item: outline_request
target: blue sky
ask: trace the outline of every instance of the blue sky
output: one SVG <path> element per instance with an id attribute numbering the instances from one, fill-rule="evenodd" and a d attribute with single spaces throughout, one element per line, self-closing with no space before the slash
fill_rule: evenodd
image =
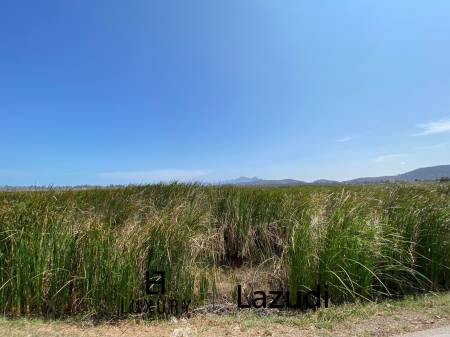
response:
<path id="1" fill-rule="evenodd" d="M 172 179 L 216 181 L 244 175 L 266 178 L 294 178 L 308 181 L 319 178 L 339 179 L 400 173 L 418 167 L 450 163 L 450 1 L 382 1 L 196 1 L 95 1 L 39 1 L 3 0 L 0 5 L 0 185 L 56 185 L 141 183 Z"/>

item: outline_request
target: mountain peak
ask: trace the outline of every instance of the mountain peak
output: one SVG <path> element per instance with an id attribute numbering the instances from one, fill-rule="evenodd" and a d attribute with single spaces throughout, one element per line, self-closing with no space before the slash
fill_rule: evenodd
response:
<path id="1" fill-rule="evenodd" d="M 339 181 L 324 179 L 319 179 L 309 183 L 303 181 L 291 179 L 268 180 L 259 178 L 255 176 L 251 178 L 243 176 L 238 178 L 226 181 L 222 184 L 239 185 L 262 186 L 279 186 L 302 185 L 307 184 L 324 185 L 337 184 L 341 183 L 346 184 L 363 184 L 372 183 L 395 182 L 433 181 L 441 179 L 441 178 L 450 177 L 450 165 L 439 165 L 429 167 L 419 168 L 411 171 L 396 175 L 389 176 L 367 177 L 358 178 L 345 181 Z"/>

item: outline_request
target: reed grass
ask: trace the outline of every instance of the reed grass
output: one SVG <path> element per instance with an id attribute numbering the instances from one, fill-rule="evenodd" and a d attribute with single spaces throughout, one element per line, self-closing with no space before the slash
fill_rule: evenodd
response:
<path id="1" fill-rule="evenodd" d="M 336 303 L 361 299 L 371 300 L 433 290 L 450 289 L 450 186 L 446 184 L 430 184 L 351 186 L 254 187 L 208 186 L 175 183 L 103 189 L 0 192 L 0 308 L 4 314 L 17 316 L 28 315 L 56 316 L 81 314 L 107 317 L 114 316 L 120 303 L 143 297 L 145 270 L 165 270 L 169 295 L 191 299 L 196 306 L 209 302 L 214 291 L 214 298 L 230 298 L 231 294 L 218 294 L 217 274 L 231 271 L 269 269 L 269 279 L 292 293 L 298 290 L 312 289 L 317 282 L 329 284 L 331 300 Z"/>

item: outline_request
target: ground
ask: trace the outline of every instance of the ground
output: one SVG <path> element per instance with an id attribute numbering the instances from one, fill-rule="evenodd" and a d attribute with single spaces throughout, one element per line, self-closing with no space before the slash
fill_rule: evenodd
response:
<path id="1" fill-rule="evenodd" d="M 215 336 L 239 337 L 256 336 L 266 337 L 271 336 L 390 336 L 411 331 L 417 331 L 450 325 L 450 293 L 439 294 L 429 294 L 418 297 L 411 297 L 398 301 L 388 301 L 379 303 L 353 304 L 343 305 L 308 313 L 286 314 L 276 314 L 272 312 L 256 311 L 241 311 L 226 315 L 208 314 L 195 314 L 189 319 L 174 319 L 163 321 L 157 321 L 127 320 L 113 323 L 105 322 L 95 324 L 89 321 L 78 320 L 48 321 L 37 319 L 0 319 L 0 336 L 25 337 L 85 337 L 108 336 L 113 337 L 124 336 L 170 336 L 174 337 Z"/>

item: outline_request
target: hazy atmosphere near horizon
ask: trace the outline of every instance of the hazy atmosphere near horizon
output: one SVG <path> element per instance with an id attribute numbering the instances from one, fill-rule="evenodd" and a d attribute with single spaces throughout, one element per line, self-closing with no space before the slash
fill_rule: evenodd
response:
<path id="1" fill-rule="evenodd" d="M 0 3 L 0 113 L 1 119 L 0 148 L 0 185 L 56 185 L 149 183 L 169 180 L 215 182 L 243 176 L 256 176 L 267 179 L 291 178 L 309 181 L 322 178 L 342 180 L 365 176 L 391 175 L 426 166 L 450 164 L 450 2 L 442 1 L 288 1 L 47 1 L 6 1 Z"/>
<path id="2" fill-rule="evenodd" d="M 450 335 L 450 1 L 413 0 L 343 1 L 266 0 L 89 0 L 0 0 L 0 336 L 22 337 L 283 337 L 401 337 Z"/>

